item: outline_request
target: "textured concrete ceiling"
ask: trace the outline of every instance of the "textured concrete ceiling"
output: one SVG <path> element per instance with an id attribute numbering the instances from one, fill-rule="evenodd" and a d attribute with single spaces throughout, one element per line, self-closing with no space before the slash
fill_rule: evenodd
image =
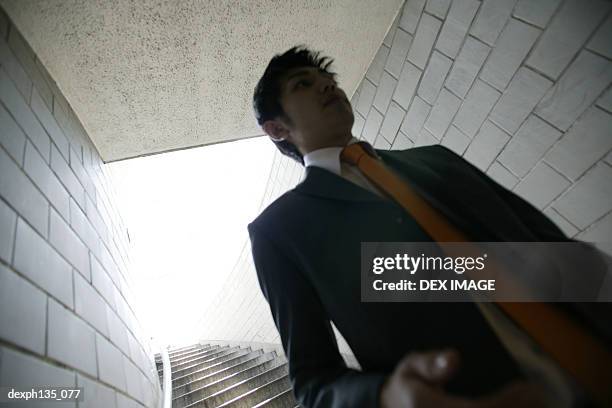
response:
<path id="1" fill-rule="evenodd" d="M 251 137 L 263 134 L 253 116 L 251 101 L 253 88 L 272 56 L 298 44 L 304 44 L 334 58 L 333 69 L 339 73 L 340 84 L 349 96 L 353 94 L 399 10 L 403 0 L 290 0 L 286 1 L 254 0 L 247 1 L 127 0 L 0 0 L 1 4 L 58 84 L 86 128 L 105 161 L 112 161 L 155 153 Z"/>

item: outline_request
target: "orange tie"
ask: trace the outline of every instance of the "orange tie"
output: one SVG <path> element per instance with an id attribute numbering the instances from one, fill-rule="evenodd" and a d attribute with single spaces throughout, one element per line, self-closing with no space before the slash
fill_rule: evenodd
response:
<path id="1" fill-rule="evenodd" d="M 559 309 L 550 304 L 539 302 L 524 303 L 512 302 L 495 302 L 506 314 L 533 339 L 536 343 L 580 384 L 584 387 L 601 406 L 612 407 L 612 353 L 604 346 L 600 340 L 584 329 Z M 466 235 L 456 228 L 438 211 L 431 206 L 414 191 L 407 183 L 385 167 L 382 162 L 369 155 L 366 150 L 373 149 L 363 141 L 345 146 L 341 153 L 341 160 L 357 166 L 369 180 L 388 194 L 404 208 L 429 235 L 433 239 L 438 242 L 470 242 Z"/>

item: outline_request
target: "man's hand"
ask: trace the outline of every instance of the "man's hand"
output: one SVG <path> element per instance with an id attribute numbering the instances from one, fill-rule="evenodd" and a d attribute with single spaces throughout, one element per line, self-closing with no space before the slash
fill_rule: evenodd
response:
<path id="1" fill-rule="evenodd" d="M 443 390 L 443 386 L 453 375 L 459 366 L 459 354 L 452 350 L 421 353 L 410 353 L 400 360 L 393 372 L 386 380 L 381 389 L 380 402 L 380 408 L 421 408 L 438 407 L 461 408 L 483 408 L 528 407 L 544 407 L 544 399 L 535 387 L 525 382 L 514 382 L 494 394 L 475 400 L 449 395 Z"/>

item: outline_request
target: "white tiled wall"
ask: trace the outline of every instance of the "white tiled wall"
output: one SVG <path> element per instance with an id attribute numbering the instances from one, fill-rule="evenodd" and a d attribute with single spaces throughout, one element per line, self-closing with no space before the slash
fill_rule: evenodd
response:
<path id="1" fill-rule="evenodd" d="M 589 241 L 612 241 L 612 51 L 612 3 L 604 1 L 563 0 L 408 0 L 384 40 L 352 100 L 355 116 L 353 134 L 372 143 L 379 148 L 403 149 L 424 144 L 441 143 L 462 155 L 504 186 L 522 196 L 542 210 L 570 236 Z M 224 288 L 196 327 L 202 339 L 273 342 L 279 339 L 268 308 L 258 286 L 245 230 L 245 244 L 241 255 Z M 298 164 L 277 153 L 261 209 L 300 181 L 304 170 Z M 348 347 L 341 341 L 341 350 L 348 352 Z M 612 252 L 610 242 L 604 249 Z"/>
<path id="2" fill-rule="evenodd" d="M 85 388 L 78 407 L 158 407 L 160 402 L 160 386 L 148 336 L 141 329 L 131 290 L 132 283 L 128 268 L 129 238 L 120 216 L 116 211 L 112 180 L 90 139 L 55 83 L 18 32 L 0 9 L 0 385 L 30 388 L 39 385 L 81 386 Z M 56 406 L 76 407 L 75 401 Z"/>

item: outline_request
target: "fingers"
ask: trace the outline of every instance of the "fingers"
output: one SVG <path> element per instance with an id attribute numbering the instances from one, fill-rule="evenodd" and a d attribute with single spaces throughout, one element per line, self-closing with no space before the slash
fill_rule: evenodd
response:
<path id="1" fill-rule="evenodd" d="M 498 391 L 485 397 L 475 398 L 467 398 L 446 393 L 440 388 L 415 379 L 408 379 L 404 382 L 404 386 L 409 390 L 406 397 L 398 407 L 429 408 L 436 408 L 440 407 L 451 408 L 545 408 L 551 406 L 546 404 L 544 396 L 541 391 L 535 386 L 526 382 L 515 382 L 510 384 Z"/>
<path id="2" fill-rule="evenodd" d="M 402 358 L 398 364 L 396 370 L 401 375 L 407 377 L 417 377 L 428 383 L 440 384 L 446 382 L 456 371 L 459 365 L 459 354 L 453 350 L 446 350 L 442 351 L 438 351 L 411 353 Z"/>
<path id="3" fill-rule="evenodd" d="M 459 353 L 451 349 L 445 350 L 411 353 L 403 357 L 397 365 L 392 375 L 396 387 L 401 388 L 405 392 L 397 392 L 397 395 L 404 395 L 404 403 L 396 406 L 431 407 L 445 406 L 451 408 L 485 408 L 546 407 L 546 398 L 541 389 L 534 385 L 524 381 L 512 382 L 496 392 L 487 396 L 475 399 L 468 399 L 446 393 L 440 386 L 447 382 L 456 372 L 460 363 Z"/>
<path id="4" fill-rule="evenodd" d="M 482 408 L 508 408 L 517 407 L 540 408 L 546 407 L 546 400 L 542 390 L 534 385 L 524 381 L 515 381 L 506 386 L 498 392 L 494 394 L 484 398 L 480 401 L 478 406 Z"/>

